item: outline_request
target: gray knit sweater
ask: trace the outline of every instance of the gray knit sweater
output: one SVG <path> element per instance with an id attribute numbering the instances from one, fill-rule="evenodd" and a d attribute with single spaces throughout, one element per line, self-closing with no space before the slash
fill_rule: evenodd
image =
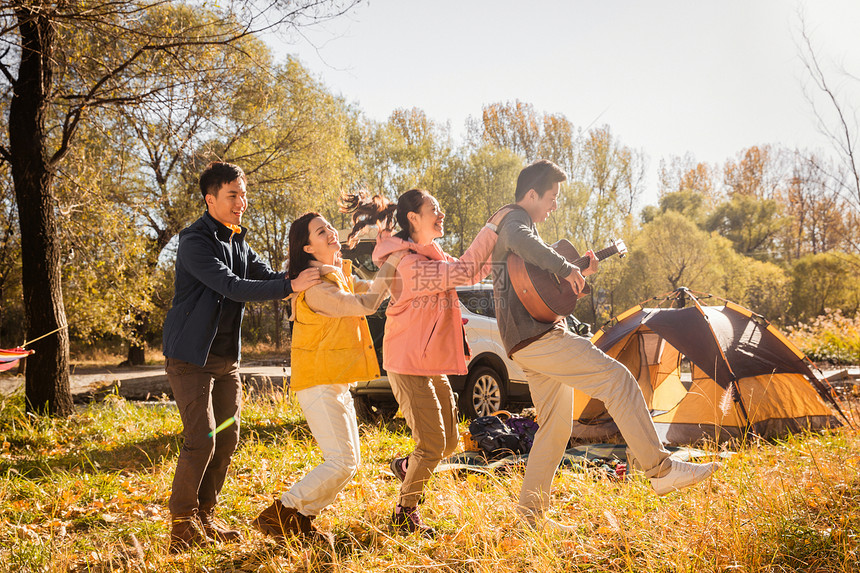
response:
<path id="1" fill-rule="evenodd" d="M 566 327 L 562 321 L 552 324 L 536 321 L 528 312 L 520 301 L 511 285 L 506 262 L 508 254 L 512 252 L 520 256 L 523 260 L 555 274 L 562 278 L 567 277 L 575 267 L 551 248 L 540 238 L 535 225 L 526 211 L 518 207 L 504 218 L 498 228 L 498 239 L 492 255 L 494 293 L 497 322 L 503 343 L 509 356 L 551 330 Z"/>

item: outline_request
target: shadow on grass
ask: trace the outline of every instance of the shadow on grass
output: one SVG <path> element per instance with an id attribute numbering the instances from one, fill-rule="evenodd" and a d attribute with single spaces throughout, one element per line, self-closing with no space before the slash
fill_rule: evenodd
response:
<path id="1" fill-rule="evenodd" d="M 106 445 L 54 456 L 32 453 L 0 461 L 0 475 L 16 474 L 33 479 L 48 476 L 58 471 L 82 470 L 103 473 L 117 472 L 125 470 L 139 471 L 143 468 L 151 468 L 163 463 L 165 459 L 176 458 L 181 450 L 182 436 L 178 433 L 166 433 L 153 436 L 139 441 L 122 444 L 116 446 Z M 239 448 L 250 441 L 257 441 L 267 444 L 275 443 L 287 435 L 298 440 L 313 440 L 312 434 L 306 424 L 302 421 L 277 424 L 243 424 L 241 431 Z"/>
<path id="2" fill-rule="evenodd" d="M 299 440 L 312 439 L 312 435 L 309 428 L 304 421 L 296 422 L 291 421 L 278 424 L 270 424 L 244 423 L 240 435 L 240 440 L 239 447 L 248 442 L 254 440 L 258 441 L 264 444 L 270 444 L 275 442 L 287 435 Z"/>
<path id="3" fill-rule="evenodd" d="M 381 533 L 370 528 L 360 540 L 348 533 L 334 537 L 334 551 L 328 547 L 313 544 L 300 537 L 291 537 L 278 541 L 267 537 L 260 547 L 255 543 L 253 548 L 242 551 L 231 550 L 229 559 L 218 564 L 219 570 L 226 571 L 239 571 L 258 570 L 267 565 L 273 565 L 279 558 L 294 563 L 298 552 L 308 570 L 325 572 L 341 570 L 343 562 L 352 558 L 357 554 L 367 552 L 380 544 Z"/>
<path id="4" fill-rule="evenodd" d="M 87 470 L 102 473 L 116 472 L 124 470 L 139 471 L 143 468 L 156 466 L 166 458 L 177 456 L 181 443 L 181 435 L 172 433 L 158 435 L 136 442 L 124 444 L 113 447 L 108 446 L 91 448 L 83 451 L 55 456 L 38 456 L 20 458 L 12 461 L 6 460 L 0 462 L 0 474 L 7 474 L 12 471 L 26 477 L 35 478 L 48 476 L 58 471 Z"/>
<path id="5" fill-rule="evenodd" d="M 377 420 L 370 422 L 360 422 L 359 426 L 359 430 L 362 435 L 375 429 L 384 430 L 390 433 L 399 434 L 410 435 L 410 430 L 404 418 L 387 418 L 385 419 Z"/>
<path id="6" fill-rule="evenodd" d="M 35 446 L 41 445 L 32 440 L 9 438 L 12 449 L 20 455 L 0 460 L 0 475 L 14 474 L 32 479 L 50 476 L 56 472 L 80 470 L 85 472 L 108 473 L 126 470 L 138 472 L 145 468 L 152 468 L 163 463 L 165 459 L 178 457 L 182 444 L 181 433 L 164 433 L 151 436 L 142 440 L 114 445 L 107 443 L 56 455 L 37 453 Z M 286 435 L 295 440 L 313 440 L 313 436 L 304 419 L 274 424 L 243 422 L 239 447 L 256 440 L 267 445 L 282 441 Z M 361 423 L 360 428 L 362 435 L 379 430 L 397 434 L 409 435 L 409 430 L 403 418 L 389 418 L 371 423 Z M 88 436 L 82 435 L 79 439 L 86 442 Z"/>

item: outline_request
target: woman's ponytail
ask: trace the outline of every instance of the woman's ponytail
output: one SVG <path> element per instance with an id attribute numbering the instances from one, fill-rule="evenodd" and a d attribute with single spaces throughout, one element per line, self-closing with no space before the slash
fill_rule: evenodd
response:
<path id="1" fill-rule="evenodd" d="M 412 231 L 408 218 L 408 212 L 419 212 L 425 200 L 430 194 L 420 189 L 411 189 L 400 196 L 395 203 L 380 195 L 369 196 L 368 191 L 361 191 L 354 193 L 345 193 L 341 195 L 340 206 L 340 211 L 344 213 L 352 213 L 351 218 L 354 225 L 348 236 L 348 244 L 352 248 L 357 241 L 357 235 L 363 228 L 372 225 L 377 225 L 381 230 L 392 231 L 396 223 L 402 229 L 394 236 L 408 240 Z"/>
<path id="2" fill-rule="evenodd" d="M 376 225 L 381 230 L 392 231 L 395 221 L 395 213 L 398 206 L 398 202 L 392 202 L 380 195 L 369 196 L 368 191 L 359 191 L 355 193 L 343 193 L 339 202 L 340 212 L 345 213 L 351 213 L 351 219 L 353 223 L 353 227 L 347 238 L 349 246 L 352 248 L 358 240 L 357 236 L 361 230 L 368 226 Z"/>

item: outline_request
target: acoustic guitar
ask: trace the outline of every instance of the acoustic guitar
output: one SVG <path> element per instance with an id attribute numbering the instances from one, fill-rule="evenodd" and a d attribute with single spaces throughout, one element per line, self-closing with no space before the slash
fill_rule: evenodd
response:
<path id="1" fill-rule="evenodd" d="M 509 253 L 507 259 L 508 271 L 513 289 L 528 312 L 538 321 L 552 323 L 566 317 L 573 312 L 578 299 L 592 291 L 586 283 L 584 290 L 577 295 L 569 281 L 525 261 L 515 253 Z M 579 255 L 576 249 L 569 241 L 563 239 L 550 246 L 559 254 L 581 270 L 589 267 L 589 257 Z M 596 252 L 595 256 L 600 261 L 617 254 L 622 257 L 627 254 L 627 247 L 621 239 L 613 242 L 610 246 Z"/>

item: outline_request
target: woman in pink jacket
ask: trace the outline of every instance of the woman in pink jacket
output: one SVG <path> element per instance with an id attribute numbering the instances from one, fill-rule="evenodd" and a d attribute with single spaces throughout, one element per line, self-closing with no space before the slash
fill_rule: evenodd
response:
<path id="1" fill-rule="evenodd" d="M 382 197 L 346 196 L 344 203 L 345 210 L 353 213 L 354 226 L 351 238 L 363 227 L 377 223 L 385 230 L 391 229 L 395 220 L 401 231 L 395 235 L 379 241 L 373 253 L 374 261 L 380 266 L 391 254 L 407 252 L 397 266 L 388 309 L 383 344 L 383 366 L 387 370 L 392 389 L 412 433 L 416 449 L 405 458 L 395 458 L 390 465 L 395 476 L 402 481 L 398 502 L 392 516 L 392 524 L 402 531 L 434 535 L 434 530 L 423 523 L 417 508 L 425 483 L 441 459 L 454 453 L 459 440 L 456 403 L 447 374 L 465 374 L 470 350 L 467 343 L 455 286 L 475 284 L 489 274 L 491 254 L 497 239 L 495 226 L 505 214 L 500 211 L 491 218 L 459 260 L 443 251 L 434 240 L 443 236 L 444 214 L 435 198 L 425 191 L 413 189 L 401 195 L 396 203 L 390 203 Z"/>

